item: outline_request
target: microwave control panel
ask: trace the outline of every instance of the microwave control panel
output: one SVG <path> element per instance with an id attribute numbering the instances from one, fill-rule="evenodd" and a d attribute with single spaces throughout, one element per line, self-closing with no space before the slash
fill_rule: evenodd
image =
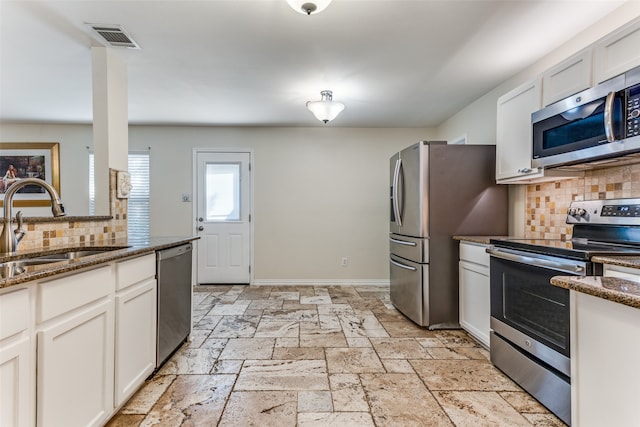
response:
<path id="1" fill-rule="evenodd" d="M 636 85 L 627 89 L 627 137 L 631 137 L 635 136 L 640 135 L 640 85 Z"/>

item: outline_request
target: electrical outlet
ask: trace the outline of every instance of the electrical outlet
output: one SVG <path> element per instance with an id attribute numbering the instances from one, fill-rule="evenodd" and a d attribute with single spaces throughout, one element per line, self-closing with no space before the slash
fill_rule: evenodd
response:
<path id="1" fill-rule="evenodd" d="M 342 257 L 341 260 L 341 266 L 345 267 L 348 266 L 348 257 Z"/>
<path id="2" fill-rule="evenodd" d="M 191 195 L 188 193 L 183 193 L 182 196 L 182 201 L 185 202 L 191 202 Z"/>

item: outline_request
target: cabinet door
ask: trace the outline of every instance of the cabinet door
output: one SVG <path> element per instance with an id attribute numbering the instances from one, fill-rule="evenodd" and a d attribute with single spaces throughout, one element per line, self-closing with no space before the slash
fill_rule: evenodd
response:
<path id="1" fill-rule="evenodd" d="M 116 295 L 116 331 L 115 354 L 115 407 L 119 406 L 126 401 L 155 369 L 156 355 L 156 279 L 150 278 Z"/>
<path id="2" fill-rule="evenodd" d="M 541 79 L 535 79 L 500 97 L 497 104 L 496 166 L 496 179 L 498 180 L 530 175 L 539 171 L 531 168 L 532 150 L 532 139 L 531 114 L 541 108 Z"/>
<path id="3" fill-rule="evenodd" d="M 592 86 L 592 51 L 590 48 L 580 52 L 548 70 L 542 75 L 543 101 L 544 106 L 548 105 L 589 88 Z"/>
<path id="4" fill-rule="evenodd" d="M 490 309 L 489 267 L 463 261 L 459 262 L 459 302 L 460 306 L 459 315 L 460 326 L 489 349 Z"/>
<path id="5" fill-rule="evenodd" d="M 37 418 L 38 426 L 64 426 L 68 427 L 101 425 L 113 412 L 113 388 L 114 326 L 113 299 L 108 299 L 73 314 L 61 316 L 60 321 L 42 329 L 37 334 L 38 347 L 37 354 Z"/>
<path id="6" fill-rule="evenodd" d="M 27 336 L 9 344 L 1 344 L 0 350 L 0 426 L 24 426 L 33 425 L 33 408 L 31 392 L 32 371 L 31 364 L 31 339 Z"/>
<path id="7" fill-rule="evenodd" d="M 628 24 L 613 32 L 599 41 L 595 45 L 595 71 L 598 84 L 608 79 L 621 74 L 635 67 L 640 65 L 640 28 L 640 19 L 636 19 Z"/>

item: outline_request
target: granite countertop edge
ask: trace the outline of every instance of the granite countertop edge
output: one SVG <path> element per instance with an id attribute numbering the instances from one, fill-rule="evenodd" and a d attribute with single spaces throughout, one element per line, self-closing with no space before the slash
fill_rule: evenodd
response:
<path id="1" fill-rule="evenodd" d="M 510 237 L 508 236 L 468 236 L 454 235 L 452 239 L 465 242 L 477 243 L 480 244 L 489 245 L 491 239 L 504 239 Z"/>
<path id="2" fill-rule="evenodd" d="M 640 283 L 622 278 L 614 277 L 592 276 L 556 276 L 551 278 L 551 284 L 555 286 L 583 293 L 635 308 L 640 308 Z"/>
<path id="3" fill-rule="evenodd" d="M 97 243 L 90 243 L 79 245 L 58 246 L 36 251 L 28 251 L 20 252 L 10 256 L 0 256 L 0 272 L 2 272 L 1 264 L 8 261 L 24 259 L 76 250 L 106 249 L 104 253 L 63 261 L 34 266 L 25 267 L 25 272 L 14 276 L 0 278 L 0 290 L 13 286 L 39 280 L 53 278 L 58 275 L 114 261 L 145 255 L 156 251 L 173 247 L 199 239 L 198 235 L 186 237 L 159 237 L 140 242 L 132 241 L 127 242 L 117 241 L 108 241 Z"/>
<path id="4" fill-rule="evenodd" d="M 631 268 L 635 268 L 640 269 L 640 256 L 593 256 L 592 261 L 597 263 L 608 264 L 626 267 Z M 640 275 L 640 271 L 638 271 L 639 276 Z"/>

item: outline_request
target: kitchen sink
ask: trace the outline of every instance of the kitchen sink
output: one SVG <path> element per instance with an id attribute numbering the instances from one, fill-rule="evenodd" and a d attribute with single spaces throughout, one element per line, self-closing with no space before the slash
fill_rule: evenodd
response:
<path id="1" fill-rule="evenodd" d="M 65 252 L 49 254 L 27 258 L 6 261 L 0 263 L 0 277 L 7 278 L 16 276 L 25 272 L 27 267 L 42 266 L 59 262 L 79 259 L 85 257 L 122 249 L 126 248 L 127 246 L 111 247 L 103 248 L 70 250 Z"/>

